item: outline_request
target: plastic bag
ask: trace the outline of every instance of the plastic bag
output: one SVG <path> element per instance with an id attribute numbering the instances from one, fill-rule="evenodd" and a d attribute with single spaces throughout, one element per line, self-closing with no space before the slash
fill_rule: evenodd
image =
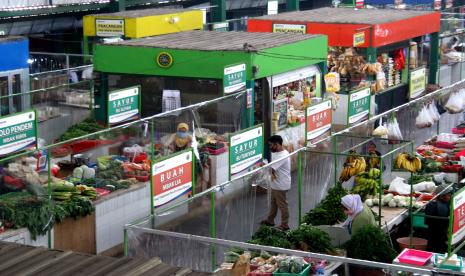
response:
<path id="1" fill-rule="evenodd" d="M 372 132 L 372 135 L 375 136 L 382 137 L 388 134 L 388 130 L 385 124 L 382 124 L 382 119 L 380 118 L 378 127 Z"/>
<path id="2" fill-rule="evenodd" d="M 388 126 L 388 135 L 389 143 L 391 144 L 395 144 L 400 143 L 401 140 L 403 140 L 403 137 L 398 123 L 396 118 L 394 117 L 389 121 Z"/>
<path id="3" fill-rule="evenodd" d="M 423 106 L 416 118 L 416 123 L 414 124 L 418 127 L 416 128 L 424 128 L 431 127 L 435 122 L 434 118 L 433 117 L 434 115 L 429 108 L 430 107 Z"/>
<path id="4" fill-rule="evenodd" d="M 433 120 L 434 118 L 435 122 L 438 122 L 440 120 L 440 116 L 439 112 L 437 108 L 437 105 L 434 100 L 430 105 L 430 109 L 433 116 Z"/>
<path id="5" fill-rule="evenodd" d="M 458 93 L 453 93 L 449 98 L 445 106 L 445 108 L 449 113 L 454 114 L 462 112 L 465 108 L 465 98 L 464 100 L 465 94 L 465 90 L 461 88 Z"/>
<path id="6" fill-rule="evenodd" d="M 410 185 L 409 185 L 404 182 L 406 180 L 397 176 L 391 183 L 388 190 L 390 192 L 395 192 L 402 195 L 406 195 L 410 194 L 411 189 Z"/>

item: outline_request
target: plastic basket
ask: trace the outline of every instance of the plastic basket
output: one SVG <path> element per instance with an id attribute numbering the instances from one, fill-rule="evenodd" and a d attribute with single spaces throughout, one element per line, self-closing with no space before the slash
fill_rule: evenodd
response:
<path id="1" fill-rule="evenodd" d="M 452 265 L 448 264 L 443 264 L 439 266 L 440 261 L 438 259 L 441 255 L 443 258 L 444 254 L 439 254 L 435 253 L 433 258 L 434 266 L 444 269 L 448 269 L 456 271 L 460 271 L 461 270 L 463 266 L 463 262 L 461 257 L 459 257 L 459 265 L 457 266 Z"/>
<path id="2" fill-rule="evenodd" d="M 285 273 L 273 272 L 272 276 L 307 276 L 309 275 L 311 266 L 310 265 L 306 265 L 302 271 L 302 272 L 297 274 L 295 273 Z"/>

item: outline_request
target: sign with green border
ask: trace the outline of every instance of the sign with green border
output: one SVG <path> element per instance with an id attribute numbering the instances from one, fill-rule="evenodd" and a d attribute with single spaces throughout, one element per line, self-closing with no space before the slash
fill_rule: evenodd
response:
<path id="1" fill-rule="evenodd" d="M 410 99 L 413 99 L 419 97 L 426 89 L 426 69 L 427 68 L 423 67 L 422 68 L 418 68 L 410 71 L 409 82 L 409 91 Z"/>
<path id="2" fill-rule="evenodd" d="M 262 125 L 258 125 L 236 133 L 230 135 L 229 140 L 229 179 L 231 180 L 237 174 L 246 170 L 250 168 L 257 163 L 263 160 L 263 152 L 264 144 L 263 127 Z"/>
<path id="3" fill-rule="evenodd" d="M 370 110 L 371 96 L 370 88 L 369 87 L 363 88 L 350 93 L 348 103 L 348 109 L 347 124 L 350 125 L 363 120 L 368 119 Z"/>
<path id="4" fill-rule="evenodd" d="M 213 23 L 212 26 L 212 30 L 217 31 L 229 31 L 229 22 L 222 22 L 220 23 Z"/>
<path id="5" fill-rule="evenodd" d="M 195 161 L 194 154 L 191 148 L 155 161 L 152 166 L 151 171 L 151 179 L 152 205 L 154 208 L 158 208 L 172 201 L 181 197 L 187 197 L 195 192 Z"/>
<path id="6" fill-rule="evenodd" d="M 292 33 L 296 34 L 298 33 L 302 34 L 306 34 L 306 25 L 298 24 L 273 24 L 273 33 Z"/>
<path id="7" fill-rule="evenodd" d="M 111 91 L 108 96 L 108 125 L 111 126 L 134 120 L 140 118 L 141 110 L 141 103 L 140 86 L 132 87 L 115 91 Z"/>
<path id="8" fill-rule="evenodd" d="M 449 236 L 449 244 L 454 245 L 463 240 L 465 236 L 465 188 L 463 188 L 457 192 L 452 196 L 451 203 L 451 212 L 450 217 L 452 218 L 450 221 L 449 231 L 450 235 Z"/>
<path id="9" fill-rule="evenodd" d="M 246 90 L 246 64 L 244 63 L 242 64 L 229 66 L 224 68 L 224 75 L 223 79 L 224 95 L 238 92 Z"/>
<path id="10" fill-rule="evenodd" d="M 332 110 L 331 101 L 327 100 L 317 104 L 312 105 L 306 108 L 306 141 L 311 141 L 321 136 L 331 130 L 332 114 Z"/>
<path id="11" fill-rule="evenodd" d="M 23 150 L 33 147 L 36 147 L 37 143 L 37 117 L 35 111 L 29 111 L 7 116 L 0 117 L 0 156 L 11 154 Z"/>

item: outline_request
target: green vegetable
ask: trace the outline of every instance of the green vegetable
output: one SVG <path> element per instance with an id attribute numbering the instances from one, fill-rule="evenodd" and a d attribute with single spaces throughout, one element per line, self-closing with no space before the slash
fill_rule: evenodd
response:
<path id="1" fill-rule="evenodd" d="M 103 129 L 103 127 L 98 124 L 94 119 L 90 118 L 89 118 L 71 127 L 61 136 L 60 135 L 59 141 L 66 141 L 75 138 L 79 137 L 96 132 Z"/>
<path id="2" fill-rule="evenodd" d="M 371 225 L 366 225 L 352 235 L 351 239 L 343 246 L 347 251 L 347 257 L 352 258 L 378 262 L 391 263 L 397 254 L 395 250 L 390 246 L 389 237 L 379 227 Z"/>
<path id="3" fill-rule="evenodd" d="M 305 224 L 301 224 L 298 229 L 289 232 L 289 240 L 295 248 L 306 251 L 325 254 L 330 253 L 334 253 L 335 249 L 331 246 L 331 239 L 327 233 L 315 227 Z"/>
<path id="4" fill-rule="evenodd" d="M 76 167 L 73 171 L 73 177 L 78 179 L 82 179 L 83 177 L 84 172 L 83 168 L 79 167 L 77 169 Z"/>
<path id="5" fill-rule="evenodd" d="M 347 194 L 347 192 L 339 182 L 334 187 L 328 190 L 328 195 L 313 209 L 306 214 L 303 219 L 304 223 L 314 225 L 333 225 L 337 223 L 346 219 L 346 216 L 341 207 L 341 198 Z"/>
<path id="6" fill-rule="evenodd" d="M 285 248 L 290 249 L 291 247 L 291 242 L 287 238 L 287 234 L 284 232 L 271 227 L 262 225 L 252 237 L 249 243 L 255 244 L 272 246 L 281 248 Z"/>

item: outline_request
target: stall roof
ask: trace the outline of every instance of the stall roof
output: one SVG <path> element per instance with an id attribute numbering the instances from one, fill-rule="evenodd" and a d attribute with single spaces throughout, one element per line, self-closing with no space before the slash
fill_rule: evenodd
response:
<path id="1" fill-rule="evenodd" d="M 328 35 L 328 45 L 347 47 L 353 46 L 366 48 L 370 46 L 376 48 L 409 40 L 413 38 L 440 31 L 440 13 L 431 11 L 391 10 L 339 8 L 321 8 L 312 10 L 292 12 L 251 18 L 248 21 L 248 32 L 283 32 L 292 31 L 296 29 L 294 25 L 299 25 L 299 30 L 305 30 L 306 33 Z"/>
<path id="2" fill-rule="evenodd" d="M 27 40 L 27 38 L 20 36 L 0 36 L 0 43 L 10 42 L 17 41 Z"/>
<path id="3" fill-rule="evenodd" d="M 276 47 L 281 45 L 290 44 L 320 36 L 318 35 L 285 34 L 279 33 L 258 33 L 236 32 L 229 32 L 213 31 L 209 32 L 203 31 L 191 31 L 179 33 L 163 35 L 154 37 L 112 43 L 108 45 L 132 46 L 139 47 L 151 47 L 171 49 L 210 51 L 242 51 L 247 49 L 253 51 Z M 245 46 L 250 45 L 250 47 Z"/>
<path id="4" fill-rule="evenodd" d="M 187 9 L 175 8 L 151 8 L 153 9 L 134 10 L 117 12 L 113 13 L 107 13 L 93 14 L 88 16 L 99 17 L 106 17 L 110 16 L 114 17 L 135 18 L 148 16 L 161 15 L 177 13 L 189 11 L 191 11 Z"/>
<path id="5" fill-rule="evenodd" d="M 7 242 L 0 242 L 0 271 L 5 275 L 98 275 L 183 275 L 190 276 L 211 275 L 207 273 L 199 273 L 193 272 L 189 269 L 173 267 L 161 262 L 159 258 L 143 259 L 127 258 L 129 257 L 118 258 L 59 250 L 52 250 L 40 247 L 36 247 Z"/>
<path id="6" fill-rule="evenodd" d="M 396 10 L 393 12 L 389 12 L 383 9 L 364 9 L 342 8 L 320 8 L 320 9 L 283 13 L 275 15 L 268 15 L 255 18 L 256 19 L 292 21 L 328 23 L 353 24 L 381 24 L 403 20 L 434 13 L 429 11 Z"/>

